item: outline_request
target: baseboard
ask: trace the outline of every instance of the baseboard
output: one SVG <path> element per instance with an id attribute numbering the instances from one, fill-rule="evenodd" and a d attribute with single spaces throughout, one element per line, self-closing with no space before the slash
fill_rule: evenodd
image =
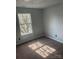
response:
<path id="1" fill-rule="evenodd" d="M 51 39 L 63 44 L 64 43 L 60 41 L 50 35 L 40 34 L 38 35 L 36 35 L 36 36 L 29 39 L 25 38 L 28 40 L 22 40 L 17 43 L 16 44 L 16 45 L 20 45 L 25 43 L 28 42 L 29 42 L 33 40 L 38 39 L 44 37 Z"/>
<path id="2" fill-rule="evenodd" d="M 44 35 L 43 34 L 39 34 L 33 37 L 31 37 L 27 39 L 27 38 L 19 41 L 19 42 L 16 43 L 16 45 L 20 45 L 33 40 L 38 39 L 44 37 Z"/>
<path id="3" fill-rule="evenodd" d="M 62 44 L 63 44 L 63 41 L 58 40 L 58 38 L 54 38 L 53 36 L 49 35 L 44 35 L 48 38 L 54 40 Z"/>
<path id="4" fill-rule="evenodd" d="M 45 37 L 46 36 L 42 36 L 37 38 L 24 42 L 16 45 L 19 46 L 32 41 L 35 40 Z"/>

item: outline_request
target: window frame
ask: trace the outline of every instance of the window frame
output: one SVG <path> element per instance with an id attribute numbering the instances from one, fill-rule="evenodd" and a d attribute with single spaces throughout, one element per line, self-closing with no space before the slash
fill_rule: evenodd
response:
<path id="1" fill-rule="evenodd" d="M 28 34 L 32 34 L 33 32 L 32 23 L 31 13 L 18 13 L 17 17 L 18 15 L 19 27 L 21 36 L 28 35 Z M 31 32 L 30 32 L 26 33 L 28 32 L 22 33 L 21 31 L 21 27 L 19 26 L 21 26 L 19 18 L 18 14 L 19 15 L 20 14 L 30 14 L 30 20 L 31 22 L 30 23 L 26 23 L 22 25 L 29 24 L 31 24 Z M 26 26 L 27 26 L 28 25 L 26 25 Z"/>

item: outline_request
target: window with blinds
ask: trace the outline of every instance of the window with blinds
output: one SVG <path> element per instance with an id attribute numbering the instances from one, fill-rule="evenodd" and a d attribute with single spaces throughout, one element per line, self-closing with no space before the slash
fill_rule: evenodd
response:
<path id="1" fill-rule="evenodd" d="M 31 14 L 23 13 L 19 13 L 18 15 L 20 28 L 21 35 L 24 35 L 32 33 L 32 23 L 31 18 Z"/>

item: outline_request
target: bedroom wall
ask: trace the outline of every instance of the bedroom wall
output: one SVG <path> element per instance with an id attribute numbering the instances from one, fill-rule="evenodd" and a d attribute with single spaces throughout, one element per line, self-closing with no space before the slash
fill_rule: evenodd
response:
<path id="1" fill-rule="evenodd" d="M 16 23 L 17 21 L 16 26 L 16 44 L 19 44 L 30 40 L 38 37 L 43 36 L 43 31 L 44 33 L 43 26 L 43 21 L 42 23 L 43 17 L 43 13 L 42 9 L 33 9 L 29 8 L 31 9 L 27 8 L 22 8 L 24 7 L 20 8 L 22 7 L 17 7 L 16 10 L 16 15 L 19 13 L 31 13 L 32 24 L 33 32 L 34 33 L 22 36 L 20 35 L 20 31 L 18 23 L 18 17 L 16 17 Z M 20 41 L 19 39 L 20 37 Z"/>
<path id="2" fill-rule="evenodd" d="M 46 36 L 59 42 L 63 43 L 63 4 L 57 4 L 59 5 L 52 6 L 45 9 L 44 10 L 44 24 L 45 30 L 44 28 L 46 35 Z"/>

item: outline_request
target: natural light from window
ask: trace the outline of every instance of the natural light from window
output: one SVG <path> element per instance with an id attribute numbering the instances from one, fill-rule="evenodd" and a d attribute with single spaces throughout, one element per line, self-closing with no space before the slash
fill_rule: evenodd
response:
<path id="1" fill-rule="evenodd" d="M 24 35 L 32 33 L 32 25 L 31 18 L 31 14 L 27 13 L 19 13 L 18 15 L 20 28 L 21 35 Z"/>
<path id="2" fill-rule="evenodd" d="M 47 45 L 45 45 L 39 42 L 35 42 L 35 43 L 28 45 L 28 47 L 35 51 L 35 52 L 44 58 L 45 58 L 56 51 L 56 49 L 51 47 Z"/>

